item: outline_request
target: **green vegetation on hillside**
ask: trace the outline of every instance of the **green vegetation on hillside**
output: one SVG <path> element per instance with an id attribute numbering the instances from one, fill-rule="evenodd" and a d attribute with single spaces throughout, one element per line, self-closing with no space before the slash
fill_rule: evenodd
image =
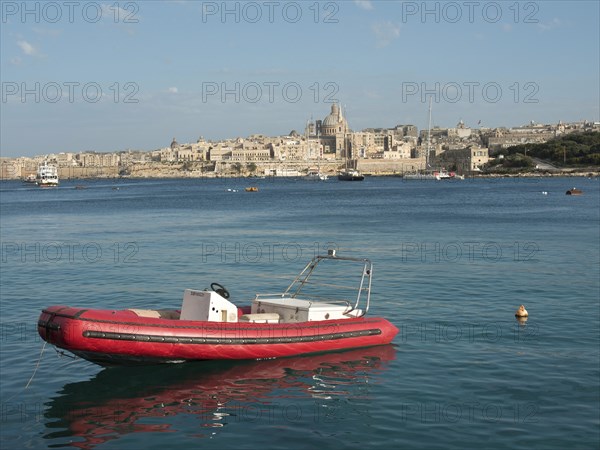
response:
<path id="1" fill-rule="evenodd" d="M 503 171 L 511 172 L 526 169 L 533 169 L 535 165 L 531 157 L 527 156 L 522 153 L 507 154 L 504 158 L 496 158 L 488 163 L 486 168 L 490 171 L 496 172 Z"/>
<path id="2" fill-rule="evenodd" d="M 485 166 L 484 171 L 495 173 L 516 173 L 526 170 L 532 170 L 536 165 L 534 158 L 561 168 L 578 168 L 596 166 L 600 166 L 600 132 L 586 132 L 580 133 L 576 132 L 553 139 L 541 144 L 524 144 L 510 147 L 502 151 L 503 158 L 498 157 L 492 160 Z"/>
<path id="3" fill-rule="evenodd" d="M 583 133 L 573 133 L 553 139 L 545 143 L 539 144 L 526 144 L 509 147 L 505 152 L 506 157 L 519 154 L 547 161 L 557 166 L 564 167 L 574 167 L 583 166 L 600 165 L 600 132 L 585 132 Z"/>

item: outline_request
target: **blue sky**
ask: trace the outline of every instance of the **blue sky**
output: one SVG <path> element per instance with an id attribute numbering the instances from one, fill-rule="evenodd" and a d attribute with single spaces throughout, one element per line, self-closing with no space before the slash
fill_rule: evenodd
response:
<path id="1" fill-rule="evenodd" d="M 559 121 L 600 120 L 599 68 L 600 12 L 598 1 L 477 1 L 473 2 L 369 1 L 275 1 L 240 2 L 204 1 L 81 1 L 29 2 L 2 0 L 0 59 L 2 90 L 0 125 L 0 156 L 24 156 L 63 151 L 117 151 L 127 149 L 152 150 L 168 145 L 174 136 L 180 142 L 246 136 L 252 133 L 279 135 L 302 129 L 309 118 L 325 118 L 333 100 L 340 101 L 352 129 L 414 124 L 420 129 L 427 127 L 429 96 L 433 97 L 433 125 L 454 126 L 461 118 L 468 126 L 518 126 L 529 122 L 552 123 Z"/>

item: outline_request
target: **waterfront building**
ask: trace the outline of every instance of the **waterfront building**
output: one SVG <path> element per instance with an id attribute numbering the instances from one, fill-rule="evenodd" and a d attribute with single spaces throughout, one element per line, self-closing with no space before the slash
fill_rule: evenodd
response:
<path id="1" fill-rule="evenodd" d="M 240 139 L 232 151 L 231 160 L 235 162 L 251 162 L 270 161 L 273 157 L 272 145 L 268 143 L 264 143 L 263 139 L 247 140 Z"/>
<path id="2" fill-rule="evenodd" d="M 208 158 L 211 162 L 228 161 L 232 160 L 232 155 L 234 148 L 231 143 L 225 142 L 215 143 L 208 151 Z"/>
<path id="3" fill-rule="evenodd" d="M 450 170 L 456 170 L 461 173 L 476 172 L 480 171 L 483 165 L 489 161 L 489 153 L 487 148 L 475 145 L 467 147 L 446 150 L 435 157 L 433 164 L 437 167 L 444 167 Z"/>

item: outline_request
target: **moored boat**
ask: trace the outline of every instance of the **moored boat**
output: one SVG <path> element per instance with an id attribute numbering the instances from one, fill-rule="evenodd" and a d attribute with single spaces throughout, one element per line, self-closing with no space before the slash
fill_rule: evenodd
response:
<path id="1" fill-rule="evenodd" d="M 318 162 L 317 167 L 308 167 L 307 174 L 304 179 L 311 181 L 328 181 L 328 175 L 321 172 L 320 163 L 322 152 L 321 146 L 322 145 L 318 144 Z M 312 146 L 310 137 L 309 132 L 310 127 L 307 123 L 306 132 L 306 139 L 308 143 L 308 157 L 312 157 Z M 318 128 L 316 131 L 317 140 L 318 142 Z"/>
<path id="2" fill-rule="evenodd" d="M 326 256 L 315 256 L 282 294 L 257 294 L 249 306 L 238 307 L 229 301 L 230 294 L 222 285 L 212 282 L 210 291 L 185 289 L 181 309 L 131 309 L 117 310 L 62 306 L 52 306 L 43 310 L 38 321 L 38 332 L 45 341 L 83 358 L 102 365 L 141 363 L 170 363 L 197 360 L 274 358 L 389 344 L 398 332 L 397 328 L 383 317 L 366 317 L 370 304 L 372 264 L 368 259 L 338 257 L 333 251 Z M 356 299 L 322 297 L 323 289 L 332 285 L 323 281 L 322 274 L 314 271 L 318 267 L 342 264 L 360 264 L 362 272 L 358 287 L 352 288 L 356 295 Z M 335 285 L 341 293 L 349 287 Z"/>
<path id="3" fill-rule="evenodd" d="M 356 170 L 350 169 L 346 169 L 341 171 L 338 175 L 338 180 L 343 181 L 363 181 L 365 176 Z"/>
<path id="4" fill-rule="evenodd" d="M 410 173 L 403 175 L 403 178 L 407 180 L 435 180 L 439 181 L 444 180 L 464 180 L 464 175 L 458 175 L 454 172 L 448 172 L 445 168 L 440 170 L 421 171 L 414 173 Z"/>
<path id="5" fill-rule="evenodd" d="M 328 175 L 323 173 L 318 169 L 309 169 L 306 176 L 304 177 L 306 180 L 313 181 L 327 181 L 328 179 Z"/>
<path id="6" fill-rule="evenodd" d="M 464 180 L 464 175 L 457 175 L 454 171 L 449 172 L 444 168 L 436 170 L 430 169 L 421 169 L 413 173 L 407 173 L 403 175 L 403 180 L 434 180 L 438 181 L 445 180 Z M 427 137 L 427 143 L 425 157 L 425 165 L 427 168 L 431 167 L 430 161 L 431 145 L 431 122 L 432 100 L 430 97 L 429 110 L 429 119 Z"/>
<path id="7" fill-rule="evenodd" d="M 569 189 L 570 190 L 566 191 L 566 195 L 582 195 L 583 193 L 583 191 L 579 189 L 574 187 L 575 188 Z"/>

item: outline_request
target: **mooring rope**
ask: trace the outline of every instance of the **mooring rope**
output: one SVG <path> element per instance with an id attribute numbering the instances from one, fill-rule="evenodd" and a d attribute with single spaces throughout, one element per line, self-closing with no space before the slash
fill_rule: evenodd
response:
<path id="1" fill-rule="evenodd" d="M 43 353 L 45 349 L 47 342 L 48 341 L 44 341 L 44 343 L 37 362 L 33 373 L 23 390 L 27 389 L 32 381 L 39 367 Z"/>
<path id="2" fill-rule="evenodd" d="M 27 389 L 33 380 L 36 374 L 40 364 L 47 342 L 45 341 L 43 345 L 37 362 L 33 373 L 24 388 L 12 395 L 6 402 L 7 403 L 15 397 L 20 394 Z"/>

